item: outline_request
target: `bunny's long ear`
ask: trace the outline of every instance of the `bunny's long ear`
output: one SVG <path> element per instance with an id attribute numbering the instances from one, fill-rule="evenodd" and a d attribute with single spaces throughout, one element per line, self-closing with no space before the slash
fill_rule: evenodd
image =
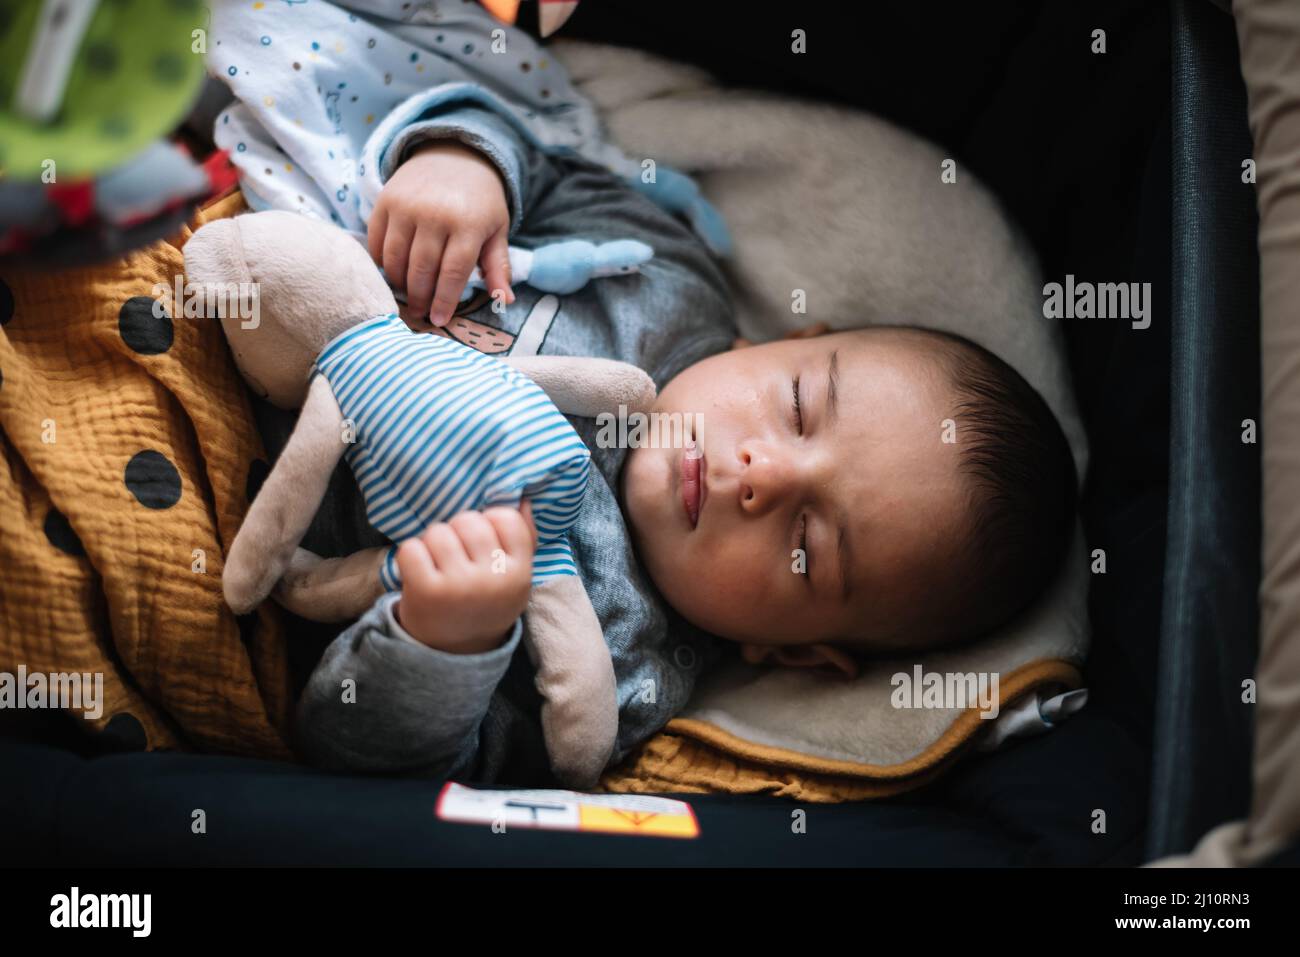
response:
<path id="1" fill-rule="evenodd" d="M 557 356 L 528 356 L 524 357 L 504 357 L 507 363 L 541 387 L 563 413 L 592 418 L 603 413 L 619 414 L 621 405 L 628 412 L 643 412 L 651 410 L 656 396 L 654 381 L 642 370 L 624 362 L 600 358 Z"/>
<path id="2" fill-rule="evenodd" d="M 228 605 L 237 613 L 246 613 L 261 603 L 283 575 L 324 496 L 330 478 L 346 447 L 342 429 L 343 415 L 327 380 L 319 375 L 312 382 L 294 430 L 252 504 L 226 558 L 221 580 Z"/>
<path id="3" fill-rule="evenodd" d="M 615 747 L 618 724 L 617 691 L 611 656 L 599 621 L 580 578 L 568 575 L 553 578 L 534 586 L 525 618 L 524 643 L 536 670 L 536 687 L 544 699 L 541 714 L 543 731 L 552 770 L 566 786 L 583 789 L 595 786 Z"/>

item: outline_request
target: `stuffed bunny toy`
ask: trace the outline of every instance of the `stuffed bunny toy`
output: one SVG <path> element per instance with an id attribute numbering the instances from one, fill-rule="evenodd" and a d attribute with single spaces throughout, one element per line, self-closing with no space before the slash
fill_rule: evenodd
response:
<path id="1" fill-rule="evenodd" d="M 523 637 L 543 700 L 542 724 L 552 770 L 563 783 L 580 788 L 593 785 L 612 753 L 618 725 L 613 666 L 596 614 L 576 572 L 566 537 L 580 507 L 591 455 L 562 413 L 590 416 L 620 408 L 647 411 L 656 396 L 652 380 L 635 366 L 603 359 L 538 356 L 497 359 L 434 332 L 414 332 L 398 316 L 397 302 L 364 248 L 335 226 L 287 212 L 266 211 L 213 222 L 196 231 L 184 248 L 187 281 L 202 286 L 254 283 L 260 301 L 257 323 L 223 315 L 223 328 L 237 365 L 252 389 L 282 409 L 302 407 L 295 428 L 258 493 L 226 557 L 222 585 L 227 602 L 236 613 L 247 612 L 271 594 L 291 611 L 317 621 L 357 619 L 382 593 L 399 587 L 393 546 L 325 560 L 299 547 L 340 458 L 346 456 L 365 495 L 369 522 L 396 544 L 461 511 L 529 500 L 539 537 Z M 629 241 L 598 246 L 578 240 L 510 254 L 516 280 L 554 291 L 571 291 L 590 278 L 632 272 L 652 254 L 647 246 Z"/>

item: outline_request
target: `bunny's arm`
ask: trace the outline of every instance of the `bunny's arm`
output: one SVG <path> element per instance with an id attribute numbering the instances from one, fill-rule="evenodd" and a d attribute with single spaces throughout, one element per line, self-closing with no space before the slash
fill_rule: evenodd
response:
<path id="1" fill-rule="evenodd" d="M 600 358 L 559 356 L 528 356 L 524 357 L 505 357 L 505 361 L 517 371 L 531 379 L 544 390 L 562 413 L 586 417 L 595 417 L 603 413 L 640 412 L 649 411 L 657 395 L 653 380 L 643 370 L 624 362 Z"/>
<path id="2" fill-rule="evenodd" d="M 312 382 L 295 428 L 252 504 L 227 556 L 222 576 L 224 593 L 229 606 L 237 613 L 246 613 L 263 601 L 288 568 L 298 546 L 323 498 L 330 478 L 346 447 L 341 432 L 342 413 L 326 378 L 317 375 Z"/>

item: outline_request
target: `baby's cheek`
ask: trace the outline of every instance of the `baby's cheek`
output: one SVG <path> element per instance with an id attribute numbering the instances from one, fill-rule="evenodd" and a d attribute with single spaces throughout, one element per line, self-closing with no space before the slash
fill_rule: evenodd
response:
<path id="1" fill-rule="evenodd" d="M 692 580 L 719 602 L 734 612 L 756 610 L 771 603 L 777 588 L 782 584 L 779 573 L 786 565 L 781 554 L 771 554 L 741 536 L 729 536 L 715 547 L 702 547 L 692 558 L 690 572 Z"/>

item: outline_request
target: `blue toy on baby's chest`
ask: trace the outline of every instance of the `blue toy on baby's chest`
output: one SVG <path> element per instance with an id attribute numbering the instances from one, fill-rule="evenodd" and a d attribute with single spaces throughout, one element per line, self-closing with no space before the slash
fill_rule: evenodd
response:
<path id="1" fill-rule="evenodd" d="M 364 496 L 369 523 L 395 543 L 422 533 L 431 523 L 447 520 L 462 511 L 530 501 L 539 539 L 533 567 L 533 583 L 576 572 L 566 536 L 581 507 L 589 471 L 590 453 L 567 420 L 537 384 L 502 362 L 445 337 L 411 332 L 398 316 L 376 317 L 338 336 L 322 350 L 314 369 L 328 380 L 343 415 L 344 440 L 350 443 L 346 455 Z M 381 574 L 386 588 L 400 587 L 392 549 Z"/>

